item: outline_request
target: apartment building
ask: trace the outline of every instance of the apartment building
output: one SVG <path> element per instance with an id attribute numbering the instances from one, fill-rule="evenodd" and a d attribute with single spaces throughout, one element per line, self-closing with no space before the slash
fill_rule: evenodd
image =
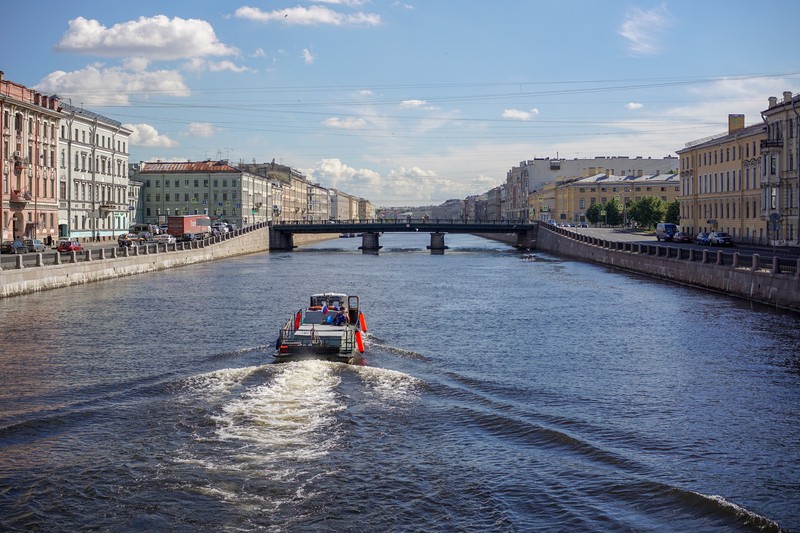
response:
<path id="1" fill-rule="evenodd" d="M 769 239 L 781 243 L 800 245 L 800 95 L 793 96 L 790 91 L 784 91 L 782 100 L 772 96 L 768 100 L 768 108 L 760 113 L 766 128 L 765 137 L 760 141 L 761 215 L 769 231 Z"/>
<path id="2" fill-rule="evenodd" d="M 680 225 L 682 230 L 692 235 L 702 232 L 723 231 L 730 233 L 737 241 L 763 242 L 768 238 L 761 198 L 763 193 L 760 167 L 761 147 L 766 134 L 765 126 L 761 124 L 745 127 L 745 116 L 731 113 L 728 118 L 728 131 L 722 134 L 686 143 L 685 148 L 677 151 L 680 159 Z"/>
<path id="3" fill-rule="evenodd" d="M 34 238 L 45 240 L 49 237 L 55 239 L 58 235 L 58 192 L 56 184 L 57 178 L 57 132 L 61 116 L 59 100 L 39 93 L 22 85 L 6 80 L 2 71 L 0 71 L 0 119 L 2 123 L 2 140 L 0 144 L 0 156 L 2 179 L 0 190 L 0 238 L 4 240 Z"/>
<path id="4" fill-rule="evenodd" d="M 132 131 L 123 127 L 120 122 L 93 112 L 67 104 L 63 104 L 59 140 L 59 235 L 94 240 L 113 237 L 126 231 L 133 218 L 129 208 L 130 202 L 128 186 L 129 138 Z"/>
<path id="5" fill-rule="evenodd" d="M 240 227 L 253 223 L 267 221 L 272 213 L 272 186 L 269 179 L 232 166 L 226 160 L 216 161 L 207 160 L 198 162 L 141 162 L 136 179 L 142 183 L 143 223 L 163 223 L 169 215 L 208 214 L 212 220 L 221 220 L 235 224 Z"/>

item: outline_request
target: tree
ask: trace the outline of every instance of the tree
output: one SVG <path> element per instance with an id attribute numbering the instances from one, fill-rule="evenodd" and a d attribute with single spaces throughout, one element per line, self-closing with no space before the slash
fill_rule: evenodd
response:
<path id="1" fill-rule="evenodd" d="M 621 225 L 622 221 L 622 217 L 620 207 L 618 202 L 616 198 L 612 198 L 609 202 L 605 203 L 603 207 L 606 211 L 606 215 L 604 218 L 606 223 L 611 226 L 616 226 Z"/>
<path id="2" fill-rule="evenodd" d="M 586 211 L 586 217 L 589 222 L 593 224 L 597 224 L 601 218 L 600 213 L 601 209 L 601 205 L 597 203 L 593 203 Z"/>
<path id="3" fill-rule="evenodd" d="M 680 222 L 680 201 L 676 198 L 673 202 L 669 203 L 666 208 L 665 221 L 670 223 L 679 224 Z"/>
<path id="4" fill-rule="evenodd" d="M 629 218 L 637 222 L 639 226 L 647 228 L 652 228 L 664 219 L 666 211 L 666 203 L 659 198 L 654 196 L 646 196 L 638 201 L 633 203 L 629 210 Z"/>

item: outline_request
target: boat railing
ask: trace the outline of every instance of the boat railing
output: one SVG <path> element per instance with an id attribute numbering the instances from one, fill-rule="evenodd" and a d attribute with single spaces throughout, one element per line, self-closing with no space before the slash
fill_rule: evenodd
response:
<path id="1" fill-rule="evenodd" d="M 342 338 L 340 349 L 341 352 L 349 353 L 355 351 L 355 334 L 353 329 L 347 328 Z"/>

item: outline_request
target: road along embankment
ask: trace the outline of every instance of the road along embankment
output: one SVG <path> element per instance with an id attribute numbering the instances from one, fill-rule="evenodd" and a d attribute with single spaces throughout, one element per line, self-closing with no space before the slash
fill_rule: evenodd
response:
<path id="1" fill-rule="evenodd" d="M 782 308 L 800 311 L 800 260 L 782 260 L 777 257 L 745 256 L 734 251 L 702 250 L 601 240 L 558 228 L 550 228 L 540 225 L 536 241 L 536 249 L 560 255 L 604 265 L 657 278 L 676 282 Z"/>
<path id="2" fill-rule="evenodd" d="M 267 225 L 256 225 L 225 235 L 188 243 L 151 245 L 133 249 L 98 249 L 75 253 L 58 255 L 47 264 L 42 257 L 37 258 L 36 266 L 23 266 L 22 256 L 17 256 L 17 267 L 0 269 L 0 297 L 8 297 L 156 271 L 269 250 L 269 233 Z M 331 238 L 331 235 L 303 235 L 297 244 L 306 244 Z"/>

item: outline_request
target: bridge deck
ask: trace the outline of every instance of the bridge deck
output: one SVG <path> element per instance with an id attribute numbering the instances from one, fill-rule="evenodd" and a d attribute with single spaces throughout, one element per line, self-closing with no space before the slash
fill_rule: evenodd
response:
<path id="1" fill-rule="evenodd" d="M 537 222 L 491 221 L 424 220 L 384 220 L 370 221 L 305 222 L 276 223 L 272 225 L 273 230 L 285 233 L 359 233 L 414 232 L 471 233 L 522 233 L 536 228 Z"/>

